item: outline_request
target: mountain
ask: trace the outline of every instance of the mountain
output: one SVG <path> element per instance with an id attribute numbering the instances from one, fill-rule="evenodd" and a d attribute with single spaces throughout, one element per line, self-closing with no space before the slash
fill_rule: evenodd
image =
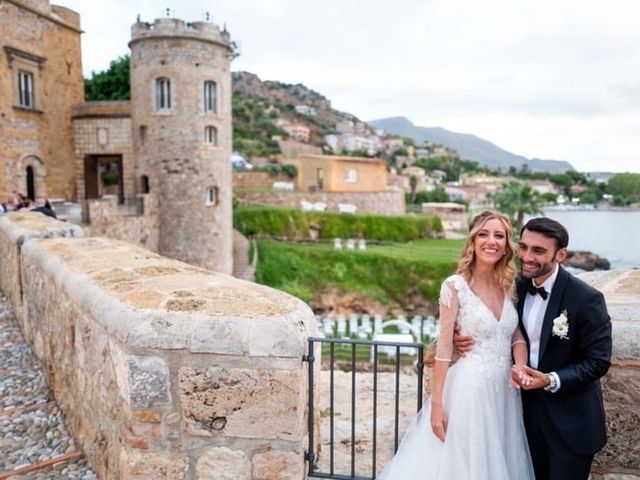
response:
<path id="1" fill-rule="evenodd" d="M 411 138 L 415 141 L 416 145 L 420 145 L 427 141 L 445 146 L 456 150 L 462 158 L 475 161 L 480 164 L 506 171 L 512 166 L 518 169 L 526 163 L 531 171 L 545 171 L 560 173 L 574 169 L 570 162 L 554 160 L 529 159 L 523 156 L 514 154 L 505 150 L 490 142 L 474 135 L 454 132 L 438 127 L 422 127 L 414 125 L 411 121 L 404 117 L 392 117 L 366 122 L 371 126 L 383 130 L 387 133 Z"/>

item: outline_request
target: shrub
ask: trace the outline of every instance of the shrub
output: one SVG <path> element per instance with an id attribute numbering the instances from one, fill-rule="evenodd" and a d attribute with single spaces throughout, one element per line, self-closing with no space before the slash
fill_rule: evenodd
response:
<path id="1" fill-rule="evenodd" d="M 343 214 L 332 212 L 306 212 L 296 209 L 256 206 L 249 207 L 243 206 L 234 210 L 234 227 L 247 236 L 255 236 L 263 238 L 276 238 L 298 240 L 308 239 L 310 226 L 319 229 L 319 239 L 348 238 L 363 238 L 369 240 L 405 242 L 421 238 L 428 238 L 443 230 L 440 217 L 414 216 L 388 216 L 369 214 Z"/>

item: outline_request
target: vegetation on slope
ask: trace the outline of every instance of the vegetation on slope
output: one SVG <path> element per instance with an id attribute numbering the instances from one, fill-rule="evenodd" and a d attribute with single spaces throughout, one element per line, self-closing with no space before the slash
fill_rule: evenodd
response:
<path id="1" fill-rule="evenodd" d="M 304 240 L 310 238 L 310 231 L 316 230 L 319 239 L 350 238 L 363 238 L 369 240 L 403 242 L 430 237 L 443 230 L 440 217 L 428 217 L 388 216 L 368 214 L 343 214 L 332 212 L 305 212 L 298 209 L 280 208 L 264 206 L 239 206 L 234 211 L 234 227 L 249 237 L 264 237 L 295 240 Z"/>

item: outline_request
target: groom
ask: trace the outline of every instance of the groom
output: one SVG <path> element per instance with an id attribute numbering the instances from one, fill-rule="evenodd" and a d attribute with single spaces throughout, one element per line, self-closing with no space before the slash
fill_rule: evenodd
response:
<path id="1" fill-rule="evenodd" d="M 522 395 L 524 422 L 535 473 L 537 480 L 584 480 L 588 479 L 593 456 L 606 444 L 606 428 L 600 378 L 605 375 L 610 365 L 612 344 L 610 320 L 602 293 L 569 273 L 559 265 L 567 256 L 568 232 L 561 224 L 548 218 L 535 218 L 526 223 L 520 233 L 519 254 L 523 272 L 517 282 L 519 323 L 529 349 L 528 379 L 522 376 L 515 368 L 511 378 L 524 390 Z M 472 339 L 460 336 L 454 341 L 462 352 L 469 350 Z"/>

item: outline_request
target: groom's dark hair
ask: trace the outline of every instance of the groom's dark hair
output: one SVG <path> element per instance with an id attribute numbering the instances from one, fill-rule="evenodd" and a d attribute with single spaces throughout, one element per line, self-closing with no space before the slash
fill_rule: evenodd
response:
<path id="1" fill-rule="evenodd" d="M 556 240 L 557 249 L 565 248 L 568 246 L 569 238 L 569 234 L 565 227 L 556 221 L 546 217 L 538 217 L 530 220 L 523 226 L 520 232 L 520 237 L 522 237 L 523 232 L 526 230 L 539 233 L 549 238 L 552 238 Z"/>

